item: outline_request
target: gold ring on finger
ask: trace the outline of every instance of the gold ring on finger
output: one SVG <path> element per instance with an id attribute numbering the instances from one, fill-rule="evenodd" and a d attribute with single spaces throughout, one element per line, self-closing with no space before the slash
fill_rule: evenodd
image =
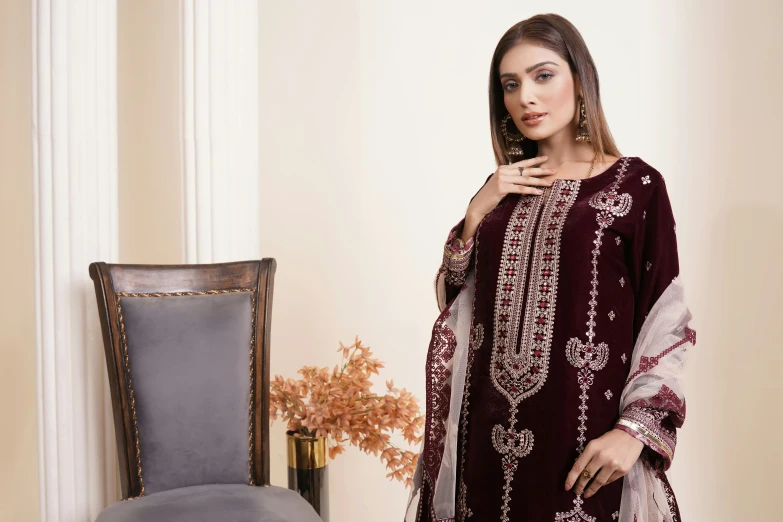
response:
<path id="1" fill-rule="evenodd" d="M 586 469 L 582 472 L 582 476 L 589 479 L 591 477 L 591 473 Z"/>

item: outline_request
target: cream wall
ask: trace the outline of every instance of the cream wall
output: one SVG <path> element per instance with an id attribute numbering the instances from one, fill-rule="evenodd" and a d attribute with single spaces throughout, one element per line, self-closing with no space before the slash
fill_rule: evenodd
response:
<path id="1" fill-rule="evenodd" d="M 684 428 L 674 477 L 683 497 L 684 515 L 707 521 L 781 520 L 777 479 L 783 466 L 783 454 L 780 443 L 783 384 L 783 334 L 779 328 L 783 282 L 779 266 L 783 251 L 780 150 L 783 139 L 780 86 L 783 81 L 783 37 L 778 26 L 783 17 L 783 3 L 754 0 L 746 2 L 698 3 L 682 9 L 681 49 L 671 79 L 682 92 L 676 106 L 680 114 L 687 115 L 674 126 L 678 143 L 676 159 L 683 167 L 677 208 L 688 224 L 687 235 L 682 237 L 684 264 L 692 280 L 690 294 L 700 325 L 688 389 L 688 419 Z"/>
<path id="2" fill-rule="evenodd" d="M 494 168 L 488 134 L 485 93 L 489 61 L 498 37 L 514 23 L 541 10 L 563 14 L 580 29 L 597 62 L 608 120 L 623 154 L 641 156 L 665 175 L 678 223 L 680 261 L 699 341 L 692 353 L 687 388 L 688 412 L 671 475 L 686 520 L 698 522 L 777 521 L 775 489 L 783 455 L 779 446 L 783 335 L 777 328 L 783 282 L 776 262 L 783 253 L 781 195 L 783 185 L 774 153 L 783 141 L 783 109 L 778 95 L 783 77 L 783 38 L 776 26 L 783 9 L 776 0 L 661 2 L 644 3 L 552 1 L 536 5 L 497 0 L 487 4 L 434 0 L 427 2 L 294 1 L 260 3 L 260 125 L 262 253 L 278 260 L 274 313 L 272 373 L 293 376 L 301 364 L 335 365 L 338 341 L 350 342 L 357 333 L 386 364 L 376 383 L 392 378 L 424 400 L 423 364 L 436 309 L 431 287 L 445 233 L 460 217 L 471 194 Z M 0 5 L 0 218 L 5 248 L 0 266 L 7 279 L 0 301 L 0 446 L 8 451 L 0 472 L 0 520 L 37 521 L 38 499 L 34 316 L 30 21 L 29 2 L 4 0 Z M 118 14 L 120 253 L 122 262 L 171 263 L 181 262 L 177 1 L 120 0 Z M 399 483 L 387 481 L 381 461 L 353 448 L 330 464 L 331 521 L 399 521 L 408 494 Z M 272 424 L 273 484 L 286 486 L 282 423 Z"/>
<path id="3" fill-rule="evenodd" d="M 182 262 L 182 214 L 180 176 L 179 111 L 179 2 L 175 0 L 119 0 L 118 5 L 118 85 L 119 183 L 120 263 L 176 264 Z"/>
<path id="4" fill-rule="evenodd" d="M 0 250 L 0 271 L 3 275 L 3 287 L 0 293 L 0 431 L 0 447 L 4 451 L 0 468 L 0 521 L 32 521 L 38 518 L 38 448 L 36 383 L 34 281 L 33 191 L 31 126 L 32 110 L 31 11 L 25 0 L 3 0 L 0 4 L 0 231 L 2 239 Z"/>

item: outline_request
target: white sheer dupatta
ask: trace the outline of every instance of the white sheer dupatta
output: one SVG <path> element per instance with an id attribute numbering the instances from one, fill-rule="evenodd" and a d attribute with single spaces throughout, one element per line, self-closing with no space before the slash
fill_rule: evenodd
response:
<path id="1" fill-rule="evenodd" d="M 692 346 L 695 333 L 687 327 L 692 316 L 685 302 L 684 287 L 678 275 L 661 295 L 649 312 L 643 324 L 634 347 L 629 376 L 621 396 L 620 415 L 630 405 L 639 400 L 649 401 L 664 394 L 675 394 L 677 399 L 684 404 L 683 385 L 683 374 L 688 346 Z M 623 522 L 677 522 L 670 511 L 664 486 L 657 474 L 641 457 L 624 478 L 621 506 L 619 520 Z"/>

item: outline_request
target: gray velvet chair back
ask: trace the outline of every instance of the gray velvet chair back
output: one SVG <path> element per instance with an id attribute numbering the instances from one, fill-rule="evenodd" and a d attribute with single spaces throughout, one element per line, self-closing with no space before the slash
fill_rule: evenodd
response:
<path id="1" fill-rule="evenodd" d="M 113 408 L 123 499 L 182 487 L 206 484 L 234 484 L 269 486 L 269 346 L 275 260 L 267 258 L 259 261 L 197 265 L 129 265 L 94 263 L 88 268 L 94 282 L 101 323 Z"/>

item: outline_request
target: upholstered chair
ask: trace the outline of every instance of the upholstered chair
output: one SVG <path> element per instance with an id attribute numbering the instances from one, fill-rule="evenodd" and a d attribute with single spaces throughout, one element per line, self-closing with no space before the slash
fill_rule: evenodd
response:
<path id="1" fill-rule="evenodd" d="M 256 261 L 195 265 L 134 265 L 91 263 L 89 271 L 94 283 L 101 323 L 112 402 L 121 484 L 122 500 L 110 505 L 98 517 L 95 522 L 321 522 L 314 509 L 295 491 L 270 485 L 269 410 L 270 333 L 275 259 Z"/>

